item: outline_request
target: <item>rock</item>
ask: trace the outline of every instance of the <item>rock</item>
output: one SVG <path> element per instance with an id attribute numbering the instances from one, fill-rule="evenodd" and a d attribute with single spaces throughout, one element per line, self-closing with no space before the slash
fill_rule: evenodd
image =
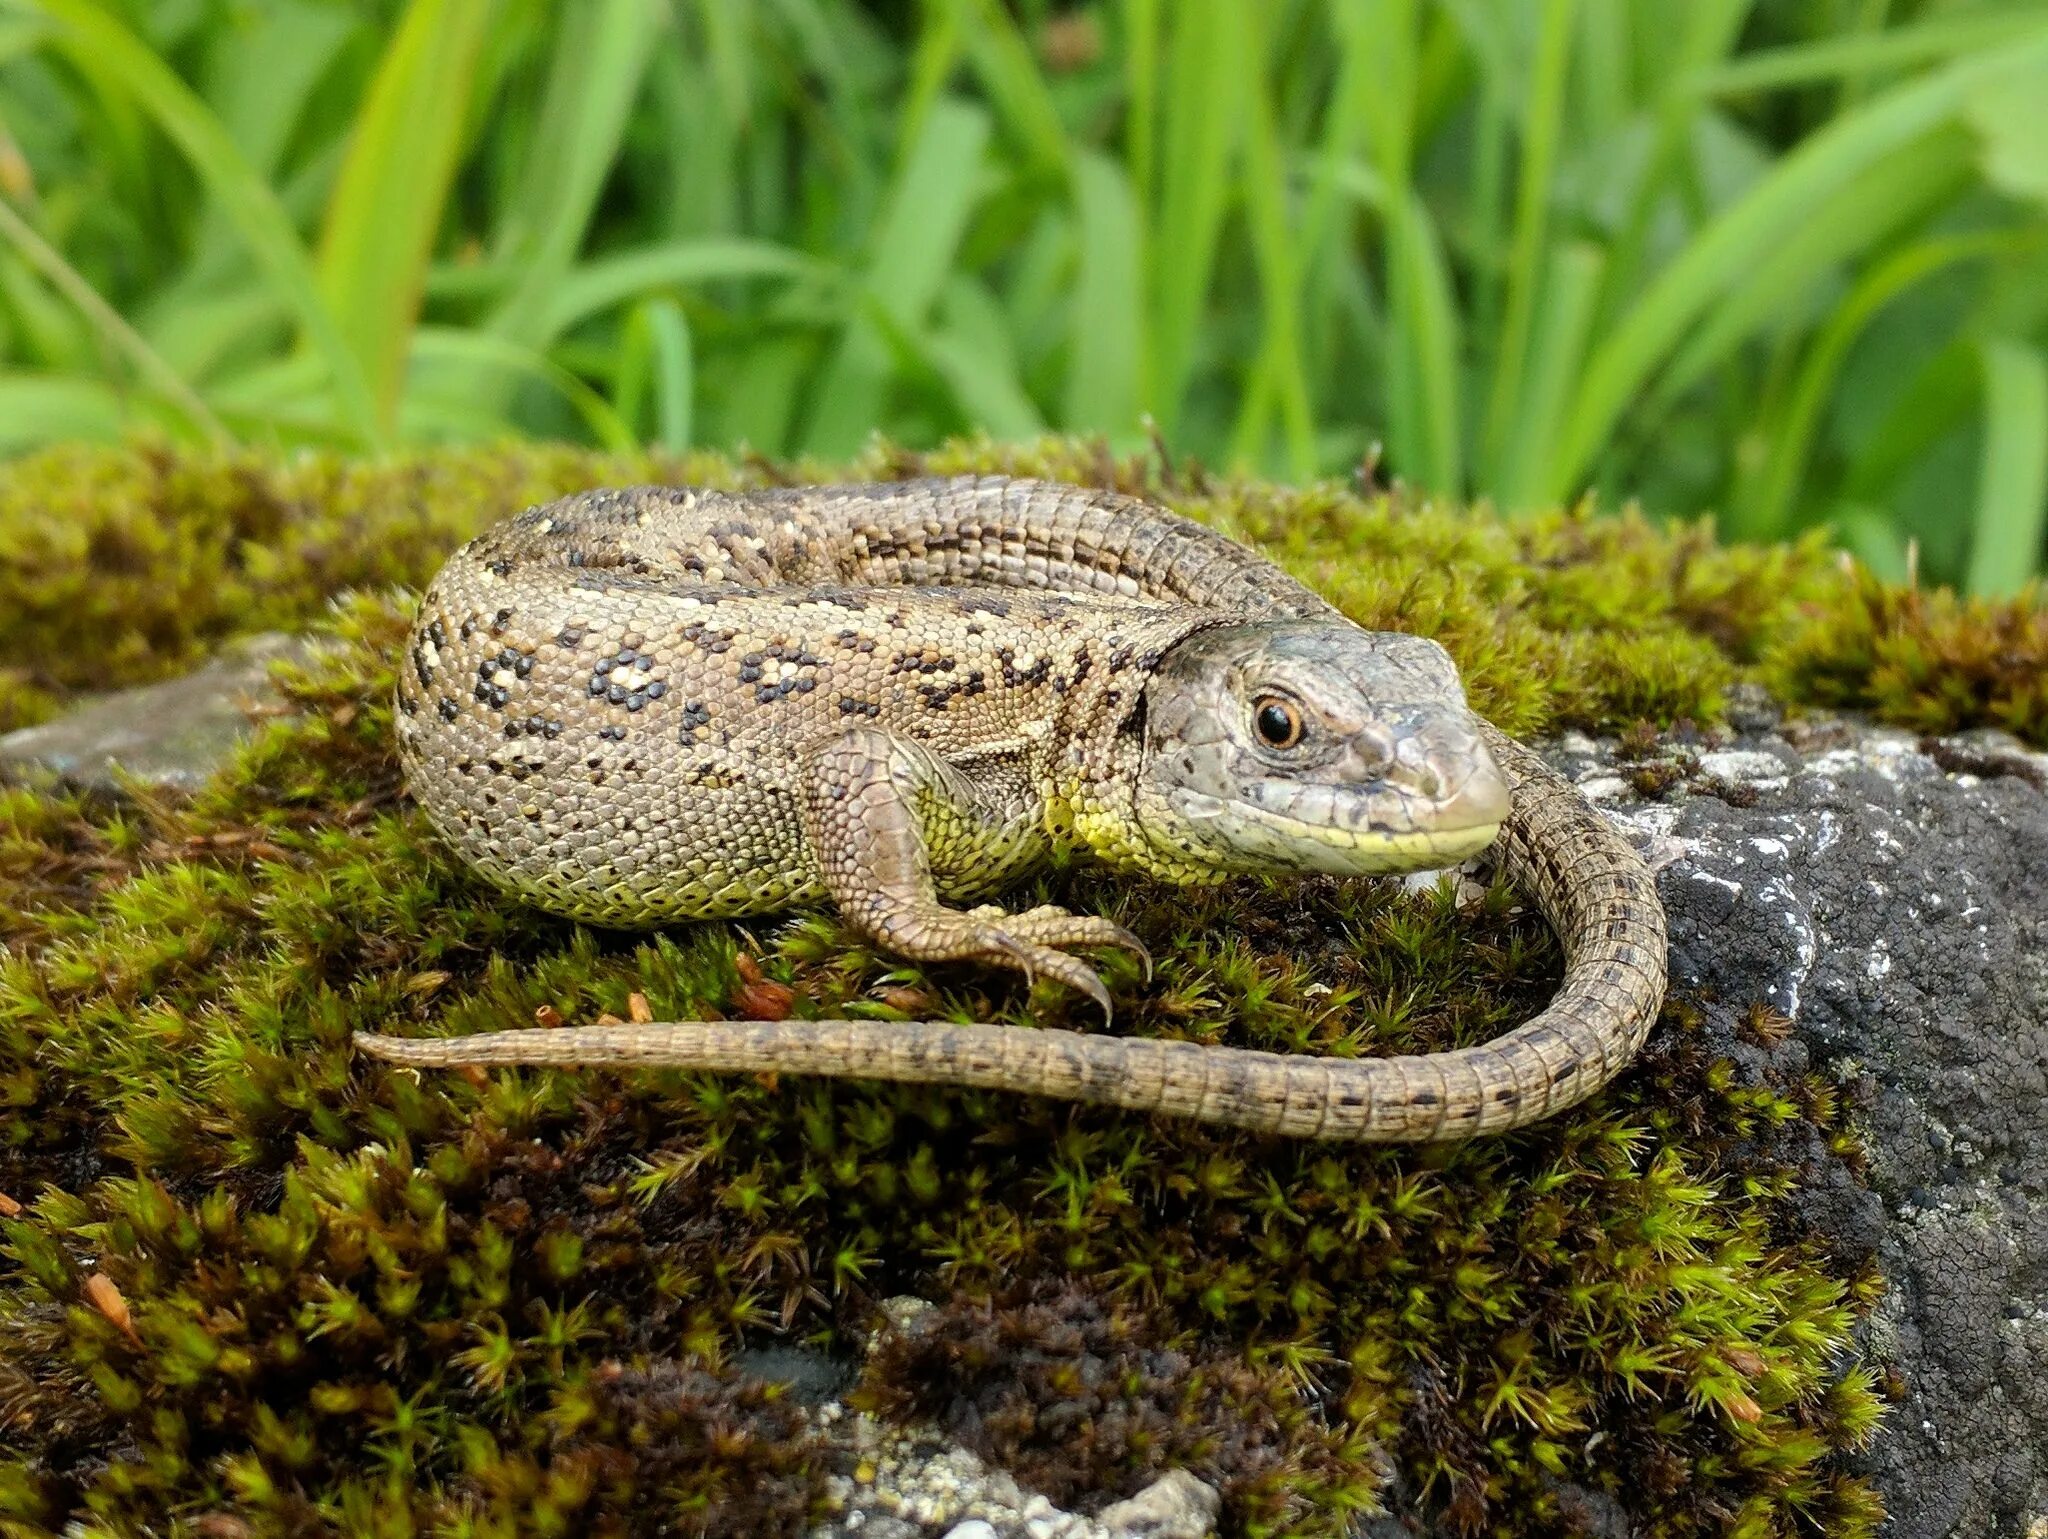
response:
<path id="1" fill-rule="evenodd" d="M 997 1530 L 989 1523 L 980 1519 L 973 1519 L 955 1526 L 946 1532 L 944 1539 L 1000 1539 Z"/>
<path id="2" fill-rule="evenodd" d="M 0 772 L 29 776 L 51 776 L 84 789 L 115 792 L 121 783 L 116 768 L 131 778 L 153 786 L 188 791 L 200 786 L 254 730 L 248 706 L 278 702 L 268 680 L 268 668 L 275 660 L 308 656 L 313 648 L 306 639 L 267 632 L 235 641 L 204 667 L 182 677 L 87 698 L 57 719 L 0 736 Z"/>
<path id="3" fill-rule="evenodd" d="M 1097 1516 L 1098 1523 L 1115 1533 L 1137 1539 L 1203 1539 L 1213 1530 L 1220 1514 L 1220 1497 L 1217 1490 L 1183 1470 L 1171 1471 L 1129 1499 L 1105 1507 Z"/>
<path id="4" fill-rule="evenodd" d="M 854 1366 L 824 1353 L 800 1347 L 773 1346 L 741 1349 L 732 1354 L 733 1367 L 751 1378 L 786 1385 L 791 1398 L 798 1404 L 817 1406 L 832 1400 L 848 1388 L 856 1372 Z"/>
<path id="5" fill-rule="evenodd" d="M 868 1520 L 856 1531 L 861 1539 L 921 1539 L 924 1531 L 919 1525 L 888 1515 L 881 1515 Z"/>
<path id="6" fill-rule="evenodd" d="M 1751 749 L 1727 749 L 1705 753 L 1699 757 L 1699 773 L 1733 784 L 1745 784 L 1775 788 L 1783 785 L 1787 777 L 1788 765 L 1774 754 Z"/>
<path id="7" fill-rule="evenodd" d="M 1727 798 L 1681 790 L 1663 803 L 1616 795 L 1606 805 L 1646 843 L 1660 841 L 1680 852 L 1659 874 L 1671 925 L 1673 986 L 1704 1005 L 1714 1047 L 1743 1066 L 1811 1067 L 1863 1098 L 1869 1184 L 1818 1148 L 1801 1200 L 1809 1224 L 1850 1266 L 1874 1255 L 1889 1284 L 1867 1332 L 1869 1352 L 1898 1371 L 1905 1393 L 1857 1465 L 1876 1479 L 1892 1514 L 1892 1539 L 2037 1539 L 2048 1513 L 2048 793 L 2048 758 L 1996 733 L 1924 742 L 1903 733 L 1837 723 L 1801 726 L 1805 755 L 1769 732 L 1701 757 L 1697 784 Z M 1736 1015 L 1761 999 L 1792 1020 L 1792 1035 L 1772 1048 L 1736 1031 Z"/>

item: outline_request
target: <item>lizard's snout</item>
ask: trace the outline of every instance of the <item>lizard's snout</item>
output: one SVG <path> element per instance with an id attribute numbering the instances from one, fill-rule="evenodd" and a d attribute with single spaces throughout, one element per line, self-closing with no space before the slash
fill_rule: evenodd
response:
<path id="1" fill-rule="evenodd" d="M 1496 761 L 1462 713 L 1436 711 L 1426 720 L 1413 722 L 1397 735 L 1384 773 L 1387 781 L 1430 809 L 1430 821 L 1443 829 L 1464 829 L 1500 825 L 1511 810 L 1511 787 Z"/>

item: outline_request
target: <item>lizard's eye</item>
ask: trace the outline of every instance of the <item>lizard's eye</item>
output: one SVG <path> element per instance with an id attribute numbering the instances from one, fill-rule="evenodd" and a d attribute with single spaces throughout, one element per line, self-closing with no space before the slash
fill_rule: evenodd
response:
<path id="1" fill-rule="evenodd" d="M 1268 695 L 1255 700 L 1253 710 L 1253 726 L 1262 742 L 1274 749 L 1291 749 L 1302 739 L 1303 725 L 1299 708 L 1293 703 L 1279 697 Z"/>

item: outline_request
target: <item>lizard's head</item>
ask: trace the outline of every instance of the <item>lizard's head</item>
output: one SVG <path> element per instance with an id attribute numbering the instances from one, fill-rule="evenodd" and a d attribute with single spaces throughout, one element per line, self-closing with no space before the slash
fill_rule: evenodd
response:
<path id="1" fill-rule="evenodd" d="M 1344 621 L 1288 620 L 1199 631 L 1168 650 L 1147 688 L 1139 813 L 1148 839 L 1189 865 L 1214 871 L 1309 871 L 1350 874 L 1423 870 L 1456 864 L 1489 846 L 1510 809 L 1509 785 L 1479 736 L 1454 665 L 1442 647 L 1421 637 L 1365 631 Z"/>

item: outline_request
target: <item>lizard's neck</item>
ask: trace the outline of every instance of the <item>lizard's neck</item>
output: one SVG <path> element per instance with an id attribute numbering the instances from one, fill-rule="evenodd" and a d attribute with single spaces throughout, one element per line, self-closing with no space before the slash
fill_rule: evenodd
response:
<path id="1" fill-rule="evenodd" d="M 1175 645 L 1202 630 L 1245 623 L 1246 617 L 1230 611 L 1186 611 L 1118 617 L 1087 645 L 1088 665 L 1061 699 L 1041 776 L 1046 830 L 1057 846 L 1185 886 L 1221 881 L 1226 874 L 1190 860 L 1157 835 L 1159 816 L 1147 803 L 1143 780 L 1146 733 L 1146 690 L 1166 653 Z"/>

